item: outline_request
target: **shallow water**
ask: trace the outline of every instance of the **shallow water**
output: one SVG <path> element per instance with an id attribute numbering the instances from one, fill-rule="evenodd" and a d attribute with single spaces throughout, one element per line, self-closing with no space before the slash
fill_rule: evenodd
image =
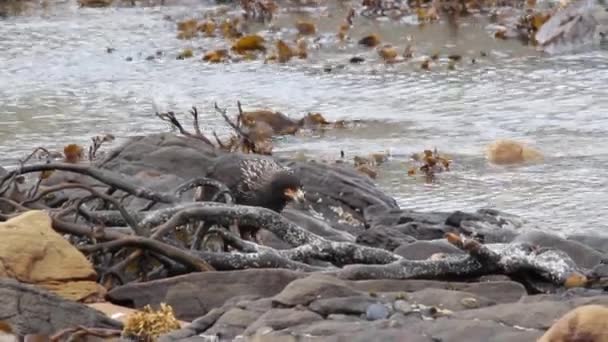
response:
<path id="1" fill-rule="evenodd" d="M 205 131 L 227 132 L 225 125 L 213 109 L 214 101 L 234 112 L 237 99 L 247 108 L 268 107 L 298 117 L 309 111 L 320 111 L 329 119 L 369 119 L 375 121 L 352 129 L 325 132 L 322 136 L 305 134 L 280 139 L 276 146 L 277 153 L 293 154 L 298 150 L 315 157 L 333 159 L 344 149 L 348 157 L 390 149 L 394 157 L 379 169 L 378 183 L 397 198 L 402 207 L 432 210 L 472 210 L 483 207 L 493 207 L 524 216 L 533 225 L 560 232 L 586 231 L 603 232 L 608 226 L 603 219 L 607 215 L 608 123 L 608 50 L 596 46 L 581 53 L 548 57 L 516 42 L 494 41 L 484 29 L 484 22 L 474 19 L 467 22 L 456 32 L 444 23 L 419 28 L 406 23 L 374 22 L 356 19 L 354 37 L 373 32 L 402 47 L 408 35 L 413 35 L 418 54 L 457 53 L 465 56 L 455 71 L 447 71 L 445 60 L 432 66 L 432 72 L 420 71 L 416 62 L 386 67 L 375 61 L 375 54 L 352 46 L 341 49 L 331 46 L 331 33 L 320 39 L 324 47 L 311 53 L 310 61 L 294 61 L 284 67 L 259 61 L 222 65 L 207 65 L 196 59 L 175 60 L 180 48 L 193 47 L 197 56 L 210 49 L 222 47 L 222 41 L 214 39 L 176 40 L 175 22 L 164 17 L 183 18 L 190 13 L 202 13 L 207 4 L 136 8 L 79 9 L 69 1 L 63 5 L 0 20 L 0 165 L 10 166 L 38 145 L 55 149 L 72 142 L 88 144 L 90 137 L 107 131 L 120 138 L 169 129 L 153 115 L 156 109 L 183 112 L 196 104 L 202 113 Z M 540 148 L 547 158 L 543 164 L 518 167 L 488 166 L 483 153 L 485 145 L 498 138 L 516 138 Z M 438 184 L 429 185 L 407 174 L 409 154 L 435 147 L 454 158 L 453 171 L 439 175 Z M 358 54 L 369 58 L 363 65 L 348 65 L 348 59 Z M 324 20 L 329 31 L 339 23 L 340 17 Z M 289 19 L 279 18 L 276 26 L 289 28 Z M 160 49 L 164 56 L 146 60 Z M 288 29 L 275 34 L 293 34 Z M 107 54 L 106 47 L 117 49 Z"/>

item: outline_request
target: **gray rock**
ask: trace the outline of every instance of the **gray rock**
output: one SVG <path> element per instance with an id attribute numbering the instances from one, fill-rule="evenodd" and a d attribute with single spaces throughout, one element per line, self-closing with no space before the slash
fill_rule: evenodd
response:
<path id="1" fill-rule="evenodd" d="M 493 342 L 528 341 L 534 341 L 542 335 L 543 331 L 525 331 L 499 323 L 501 322 L 482 320 L 466 320 L 442 318 L 432 321 L 422 321 L 408 326 L 408 331 L 426 335 L 430 337 L 435 341 L 450 342 L 470 342 L 474 341 Z"/>
<path id="2" fill-rule="evenodd" d="M 514 242 L 522 242 L 561 250 L 569 255 L 579 267 L 590 269 L 599 263 L 605 256 L 601 253 L 588 246 L 575 241 L 564 239 L 556 235 L 537 230 L 528 231 L 515 238 Z"/>
<path id="3" fill-rule="evenodd" d="M 364 292 L 397 292 L 399 293 L 420 291 L 426 289 L 446 289 L 465 292 L 486 298 L 497 303 L 504 303 L 515 302 L 527 294 L 524 286 L 519 283 L 512 281 L 483 282 L 471 283 L 451 282 L 427 280 L 363 280 L 361 281 L 349 281 L 345 282 L 352 288 Z"/>
<path id="4" fill-rule="evenodd" d="M 545 330 L 549 328 L 553 323 L 567 312 L 577 306 L 589 304 L 597 304 L 604 305 L 608 304 L 608 296 L 596 296 L 598 297 L 577 298 L 568 300 L 554 301 L 544 301 L 528 303 L 513 303 L 503 304 L 477 309 L 460 311 L 453 314 L 453 319 L 470 320 L 478 319 L 482 320 L 500 322 L 508 326 L 517 326 L 530 329 Z"/>
<path id="5" fill-rule="evenodd" d="M 378 302 L 378 300 L 374 298 L 365 296 L 356 296 L 352 297 L 329 298 L 316 300 L 309 304 L 309 309 L 322 315 L 325 316 L 332 314 L 340 314 L 359 315 L 365 313 L 369 306 Z"/>
<path id="6" fill-rule="evenodd" d="M 576 241 L 583 244 L 588 246 L 604 254 L 608 254 L 608 236 L 604 235 L 594 234 L 574 234 L 567 237 L 568 240 Z"/>
<path id="7" fill-rule="evenodd" d="M 381 226 L 376 226 L 358 235 L 356 239 L 356 243 L 368 246 L 389 250 L 393 250 L 403 244 L 407 244 L 416 241 L 416 239 L 391 227 L 380 225 Z"/>
<path id="8" fill-rule="evenodd" d="M 157 305 L 163 302 L 167 302 L 167 295 L 171 300 L 171 304 L 177 317 L 188 321 L 204 315 L 213 308 L 221 307 L 225 303 L 232 298 L 247 295 L 252 295 L 262 297 L 271 297 L 283 290 L 286 285 L 296 279 L 307 276 L 303 273 L 280 269 L 254 269 L 250 270 L 194 273 L 176 277 L 142 283 L 134 283 L 116 287 L 108 293 L 108 299 L 117 302 L 132 302 L 136 308 L 140 308 L 148 304 Z"/>
<path id="9" fill-rule="evenodd" d="M 410 332 L 408 329 L 400 328 L 390 328 L 388 329 L 378 329 L 370 331 L 365 330 L 357 333 L 343 334 L 325 339 L 325 341 L 338 341 L 361 342 L 377 341 L 388 342 L 400 342 L 404 341 L 411 342 L 434 342 L 431 338 L 418 334 Z"/>
<path id="10" fill-rule="evenodd" d="M 282 330 L 292 326 L 309 323 L 321 320 L 324 318 L 315 313 L 306 310 L 284 309 L 272 309 L 261 316 L 254 322 L 248 326 L 244 333 L 246 335 L 251 335 L 263 327 L 269 327 L 275 330 Z"/>
<path id="11" fill-rule="evenodd" d="M 390 312 L 386 305 L 380 304 L 375 303 L 368 306 L 366 310 L 366 319 L 370 321 L 374 321 L 388 318 L 390 314 Z"/>
<path id="12" fill-rule="evenodd" d="M 289 307 L 299 305 L 307 305 L 315 300 L 324 298 L 343 297 L 356 296 L 361 293 L 349 287 L 346 282 L 331 276 L 319 274 L 314 274 L 304 278 L 295 280 L 285 287 L 280 293 L 273 297 L 273 306 L 284 306 Z"/>
<path id="13" fill-rule="evenodd" d="M 247 327 L 259 318 L 259 313 L 235 308 L 229 310 L 219 318 L 215 324 L 204 333 L 208 335 L 218 335 L 221 340 L 231 340 L 238 335 L 242 334 Z"/>
<path id="14" fill-rule="evenodd" d="M 422 304 L 428 306 L 432 306 L 453 311 L 471 309 L 462 303 L 463 299 L 472 299 L 476 300 L 478 307 L 484 307 L 494 305 L 495 302 L 484 297 L 468 292 L 439 289 L 425 289 L 420 291 L 414 292 L 408 295 L 410 303 Z"/>
<path id="15" fill-rule="evenodd" d="M 454 254 L 463 254 L 463 251 L 444 240 L 434 240 L 432 241 L 418 241 L 407 244 L 403 244 L 394 250 L 395 253 L 409 260 L 425 260 L 437 253 Z"/>

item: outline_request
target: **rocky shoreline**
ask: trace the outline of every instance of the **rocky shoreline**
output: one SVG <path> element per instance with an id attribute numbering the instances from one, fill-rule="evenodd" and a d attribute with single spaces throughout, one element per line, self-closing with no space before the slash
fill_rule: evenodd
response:
<path id="1" fill-rule="evenodd" d="M 164 303 L 172 307 L 177 319 L 193 323 L 161 336 L 158 341 L 309 341 L 536 341 L 561 317 L 574 308 L 591 304 L 608 305 L 606 293 L 608 237 L 578 234 L 563 238 L 544 231 L 527 229 L 523 218 L 494 210 L 443 212 L 420 212 L 399 208 L 394 200 L 376 187 L 370 179 L 346 165 L 282 160 L 301 176 L 306 192 L 306 203 L 288 207 L 279 218 L 238 206 L 233 210 L 221 203 L 195 208 L 196 203 L 163 201 L 164 195 L 184 183 L 201 177 L 214 158 L 221 154 L 199 140 L 170 134 L 157 134 L 133 138 L 101 159 L 74 172 L 56 171 L 42 182 L 40 191 L 73 181 L 98 189 L 108 189 L 102 180 L 120 174 L 123 182 L 108 194 L 123 199 L 122 204 L 142 230 L 151 219 L 168 222 L 157 213 L 179 207 L 198 210 L 220 226 L 225 220 L 222 214 L 260 219 L 262 247 L 241 242 L 243 249 L 226 252 L 189 250 L 175 235 L 158 240 L 185 253 L 171 262 L 168 270 L 151 272 L 143 282 L 137 274 L 122 274 L 123 284 L 106 283 L 105 270 L 94 251 L 95 245 L 82 247 L 83 239 L 70 239 L 94 262 L 99 282 L 109 289 L 103 299 L 122 306 L 137 308 Z M 106 227 L 104 233 L 96 238 L 112 243 L 126 238 L 126 219 L 106 208 L 83 214 L 91 221 Z M 33 209 L 43 209 L 83 198 L 90 191 L 86 188 L 64 189 L 35 202 L 14 197 L 24 185 L 13 182 L 12 200 Z M 191 272 L 196 260 L 205 261 L 213 271 Z M 20 172 L 0 173 L 3 189 Z M 67 228 L 54 216 L 53 229 L 65 234 Z M 131 188 L 137 190 L 137 196 L 127 196 Z M 41 170 L 24 166 L 21 172 Z M 212 214 L 210 208 L 220 210 L 220 214 Z M 150 197 L 158 199 L 151 208 Z M 91 174 L 91 169 L 104 171 Z"/>

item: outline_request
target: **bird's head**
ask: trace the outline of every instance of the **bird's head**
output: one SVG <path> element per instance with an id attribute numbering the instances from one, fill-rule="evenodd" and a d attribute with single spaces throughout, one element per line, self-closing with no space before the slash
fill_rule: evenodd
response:
<path id="1" fill-rule="evenodd" d="M 282 200 L 286 202 L 300 202 L 304 201 L 304 193 L 302 189 L 302 185 L 300 180 L 297 176 L 292 173 L 280 172 L 275 175 L 272 180 L 270 184 L 271 190 L 274 194 L 281 196 Z"/>

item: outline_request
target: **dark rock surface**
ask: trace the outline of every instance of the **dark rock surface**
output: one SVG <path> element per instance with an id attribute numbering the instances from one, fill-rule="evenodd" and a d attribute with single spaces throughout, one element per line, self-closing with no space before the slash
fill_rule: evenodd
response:
<path id="1" fill-rule="evenodd" d="M 286 307 L 292 307 L 298 305 L 307 305 L 313 301 L 324 298 L 346 297 L 359 295 L 359 292 L 349 287 L 346 282 L 331 276 L 316 274 L 311 275 L 311 276 L 293 281 L 283 289 L 280 293 L 273 297 L 273 303 L 275 307 L 281 306 Z"/>
<path id="2" fill-rule="evenodd" d="M 537 230 L 525 232 L 518 236 L 514 241 L 519 242 L 524 242 L 543 247 L 549 247 L 558 249 L 565 252 L 581 267 L 589 269 L 600 263 L 601 260 L 606 258 L 605 255 L 588 246 L 576 241 L 564 239 L 556 235 Z"/>
<path id="3" fill-rule="evenodd" d="M 231 298 L 247 295 L 254 295 L 262 297 L 271 297 L 283 290 L 286 285 L 299 278 L 306 275 L 302 273 L 279 269 L 262 269 L 256 270 L 194 273 L 166 279 L 136 284 L 129 284 L 118 287 L 109 292 L 108 296 L 110 300 L 121 303 L 130 301 L 135 307 L 140 308 L 148 304 L 156 305 L 162 302 L 170 304 L 173 308 L 177 317 L 184 320 L 191 320 L 205 314 L 213 308 L 220 307 Z"/>

